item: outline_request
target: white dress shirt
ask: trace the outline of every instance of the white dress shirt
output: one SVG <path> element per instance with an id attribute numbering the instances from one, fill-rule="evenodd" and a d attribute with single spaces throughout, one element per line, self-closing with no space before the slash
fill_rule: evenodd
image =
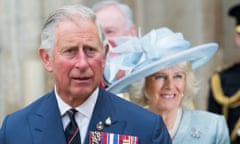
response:
<path id="1" fill-rule="evenodd" d="M 81 141 L 81 143 L 85 143 L 84 142 L 86 135 L 88 127 L 94 108 L 98 95 L 99 89 L 97 88 L 89 98 L 82 104 L 76 107 L 74 107 L 78 112 L 76 113 L 75 118 L 80 131 Z M 66 112 L 72 108 L 72 107 L 63 101 L 58 94 L 55 86 L 55 93 L 57 101 L 61 116 L 62 116 L 62 120 L 64 129 L 65 131 L 65 129 L 70 121 L 70 120 Z"/>

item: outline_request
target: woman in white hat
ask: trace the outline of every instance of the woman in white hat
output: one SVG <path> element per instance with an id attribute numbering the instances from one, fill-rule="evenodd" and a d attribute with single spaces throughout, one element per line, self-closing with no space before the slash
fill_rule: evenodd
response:
<path id="1" fill-rule="evenodd" d="M 105 79 L 110 84 L 108 90 L 115 93 L 124 92 L 128 91 L 132 101 L 144 107 L 146 107 L 151 111 L 162 116 L 170 134 L 174 144 L 193 144 L 197 143 L 206 144 L 230 144 L 227 125 L 223 116 L 204 111 L 194 110 L 189 110 L 187 107 L 192 96 L 196 94 L 199 90 L 200 82 L 195 78 L 193 70 L 205 64 L 214 55 L 217 50 L 218 45 L 214 43 L 204 44 L 193 48 L 189 48 L 189 42 L 184 39 L 181 33 L 175 33 L 167 28 L 162 28 L 155 30 L 153 30 L 141 38 L 125 38 L 124 42 L 117 47 L 110 52 L 117 55 L 108 59 L 105 71 Z M 125 70 L 125 76 L 119 79 L 114 78 L 119 70 Z M 109 67 L 113 67 L 116 68 L 110 71 Z"/>

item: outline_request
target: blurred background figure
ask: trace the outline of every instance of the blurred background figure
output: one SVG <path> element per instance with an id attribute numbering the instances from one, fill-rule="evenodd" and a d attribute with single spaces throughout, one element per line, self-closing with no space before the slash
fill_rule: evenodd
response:
<path id="1" fill-rule="evenodd" d="M 188 41 L 184 39 L 181 33 L 175 33 L 167 28 L 162 28 L 153 30 L 141 38 L 131 38 L 125 43 L 119 45 L 112 51 L 118 51 L 119 49 L 118 57 L 129 58 L 126 62 L 118 64 L 120 65 L 127 66 L 132 65 L 132 66 L 131 72 L 119 80 L 113 82 L 107 90 L 114 92 L 121 92 L 127 89 L 131 100 L 136 103 L 148 109 L 153 112 L 162 116 L 165 123 L 170 134 L 174 144 L 192 143 L 215 144 L 228 144 L 230 143 L 227 125 L 223 116 L 204 111 L 196 110 L 190 110 L 188 106 L 194 96 L 199 92 L 200 86 L 200 81 L 194 76 L 194 70 L 205 64 L 213 57 L 217 50 L 218 45 L 214 43 L 203 44 L 195 47 L 190 48 Z M 136 82 L 135 81 L 142 79 L 143 77 L 145 80 Z M 131 64 L 137 61 L 136 66 Z M 139 58 L 139 53 L 143 53 Z"/>
<path id="2" fill-rule="evenodd" d="M 128 5 L 115 1 L 111 0 L 107 0 L 105 1 L 101 1 L 93 5 L 92 9 L 96 12 L 97 17 L 105 32 L 107 39 L 108 37 L 109 43 L 113 46 L 111 47 L 115 47 L 114 41 L 114 38 L 124 36 L 136 36 L 137 32 L 136 31 L 136 27 L 134 23 L 133 15 L 132 11 Z"/>
<path id="3" fill-rule="evenodd" d="M 223 69 L 213 74 L 212 78 L 211 76 L 210 88 L 208 106 L 208 110 L 215 113 L 222 114 L 225 116 L 230 131 L 231 139 L 232 144 L 239 144 L 240 142 L 240 62 L 236 63 Z M 236 22 L 235 31 L 235 42 L 238 47 L 240 47 L 240 3 L 231 7 L 228 13 L 230 17 L 235 18 Z"/>
<path id="4" fill-rule="evenodd" d="M 101 1 L 94 4 L 92 8 L 96 13 L 98 19 L 103 28 L 109 43 L 110 43 L 111 47 L 115 47 L 116 45 L 115 41 L 113 40 L 119 37 L 136 37 L 137 33 L 136 31 L 136 27 L 134 23 L 133 15 L 132 11 L 128 5 L 117 1 L 109 0 L 105 0 L 107 1 Z M 101 86 L 106 88 L 109 83 L 110 82 L 106 81 L 105 77 L 110 77 L 109 75 L 105 75 L 103 79 L 105 81 L 101 82 Z M 119 70 L 116 76 L 116 80 L 123 76 L 125 75 L 125 74 L 124 70 Z M 118 94 L 119 96 L 129 100 L 127 92 L 123 94 Z M 111 56 L 116 56 L 112 52 Z M 111 69 L 113 68 L 112 66 Z"/>

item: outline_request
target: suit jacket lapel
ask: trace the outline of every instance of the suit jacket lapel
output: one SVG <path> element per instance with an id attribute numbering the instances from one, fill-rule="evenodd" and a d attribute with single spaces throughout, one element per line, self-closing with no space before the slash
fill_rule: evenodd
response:
<path id="1" fill-rule="evenodd" d="M 29 116 L 29 122 L 33 136 L 33 143 L 36 144 L 51 144 L 55 143 L 60 144 L 66 144 L 65 136 L 64 135 L 64 131 L 62 123 L 61 118 L 56 99 L 54 92 L 53 92 L 44 97 L 44 98 L 38 106 L 39 107 L 36 111 L 36 112 Z"/>
<path id="2" fill-rule="evenodd" d="M 99 131 L 115 133 L 122 133 L 124 130 L 126 126 L 126 121 L 119 121 L 119 119 L 116 113 L 116 106 L 114 106 L 112 96 L 111 96 L 104 91 L 104 90 L 100 88 L 98 97 L 93 113 L 89 126 L 87 134 L 85 140 L 85 144 L 88 144 L 89 136 L 89 132 L 92 131 Z M 98 129 L 97 126 L 101 121 L 103 125 L 103 129 L 101 130 Z M 111 125 L 107 125 L 105 122 L 107 118 L 110 118 L 111 120 Z"/>
<path id="3" fill-rule="evenodd" d="M 188 143 L 188 139 L 189 140 L 187 136 L 182 136 L 185 135 L 186 135 L 187 132 L 187 135 L 190 130 L 190 126 L 189 126 L 191 123 L 191 115 L 189 115 L 189 113 L 187 111 L 183 110 L 183 113 L 179 127 L 175 136 L 175 138 L 174 142 L 177 143 Z"/>

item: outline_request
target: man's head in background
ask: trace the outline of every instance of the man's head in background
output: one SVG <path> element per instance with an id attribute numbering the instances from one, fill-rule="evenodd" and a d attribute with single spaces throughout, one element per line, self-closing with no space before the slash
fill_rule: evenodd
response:
<path id="1" fill-rule="evenodd" d="M 115 45 L 113 41 L 114 38 L 124 36 L 137 36 L 136 27 L 133 21 L 133 16 L 132 11 L 129 7 L 128 5 L 120 3 L 116 1 L 112 1 L 108 0 L 109 1 L 102 1 L 95 4 L 92 8 L 96 13 L 98 20 L 102 26 L 106 35 L 107 39 L 108 37 L 109 43 L 113 46 L 111 47 L 115 47 Z"/>

